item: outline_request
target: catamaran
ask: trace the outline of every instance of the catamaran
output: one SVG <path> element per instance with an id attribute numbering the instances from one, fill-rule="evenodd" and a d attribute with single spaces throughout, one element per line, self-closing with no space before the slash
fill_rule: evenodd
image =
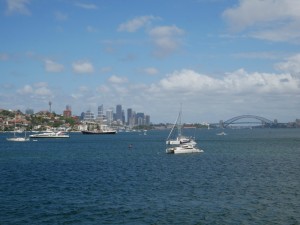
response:
<path id="1" fill-rule="evenodd" d="M 166 151 L 166 153 L 171 153 L 175 154 L 184 153 L 191 153 L 202 152 L 204 151 L 196 147 L 197 144 L 194 137 L 187 137 L 182 135 L 182 126 L 181 122 L 182 110 L 180 107 L 180 111 L 176 120 L 172 128 L 166 141 L 167 146 Z M 171 139 L 171 136 L 173 136 L 175 132 L 175 128 L 177 128 L 177 136 L 175 139 Z"/>

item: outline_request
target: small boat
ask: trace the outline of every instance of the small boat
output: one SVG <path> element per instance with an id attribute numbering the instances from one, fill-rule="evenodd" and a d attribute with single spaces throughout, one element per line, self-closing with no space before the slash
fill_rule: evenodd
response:
<path id="1" fill-rule="evenodd" d="M 176 154 L 191 153 L 198 153 L 203 152 L 203 150 L 196 147 L 194 146 L 196 145 L 190 144 L 181 144 L 181 145 L 173 147 L 170 147 L 166 149 L 166 153 L 172 154 Z"/>
<path id="2" fill-rule="evenodd" d="M 30 139 L 26 137 L 13 137 L 11 138 L 7 138 L 7 141 L 21 142 L 30 141 Z"/>
<path id="3" fill-rule="evenodd" d="M 14 136 L 10 138 L 7 138 L 7 141 L 21 142 L 30 141 L 30 140 L 26 135 L 26 130 L 24 130 L 24 136 L 25 137 L 22 137 L 16 136 L 16 133 L 22 133 L 23 131 L 19 128 L 18 130 L 16 127 L 16 117 L 15 119 L 15 123 Z"/>
<path id="4" fill-rule="evenodd" d="M 69 138 L 69 135 L 64 132 L 60 131 L 58 132 L 47 132 L 35 134 L 29 135 L 30 138 Z"/>
<path id="5" fill-rule="evenodd" d="M 224 131 L 223 132 L 217 133 L 217 135 L 222 136 L 227 135 Z"/>

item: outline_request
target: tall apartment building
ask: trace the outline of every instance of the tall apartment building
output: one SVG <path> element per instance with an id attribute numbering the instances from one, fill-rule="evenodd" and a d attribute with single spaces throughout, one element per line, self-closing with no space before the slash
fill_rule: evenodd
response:
<path id="1" fill-rule="evenodd" d="M 145 125 L 150 125 L 150 115 L 146 115 L 145 118 Z"/>
<path id="2" fill-rule="evenodd" d="M 94 113 L 89 110 L 87 110 L 84 115 L 84 120 L 89 121 L 91 121 L 95 119 L 94 114 Z"/>
<path id="3" fill-rule="evenodd" d="M 98 107 L 98 112 L 97 119 L 103 121 L 105 116 L 104 113 L 104 111 L 103 104 L 99 106 Z"/>
<path id="4" fill-rule="evenodd" d="M 106 110 L 106 114 L 107 122 L 108 125 L 111 125 L 113 121 L 113 109 L 109 108 L 111 109 Z"/>
<path id="5" fill-rule="evenodd" d="M 67 105 L 65 110 L 63 111 L 63 115 L 65 118 L 69 118 L 73 115 L 72 114 L 71 106 Z"/>
<path id="6" fill-rule="evenodd" d="M 137 125 L 145 125 L 145 118 L 144 113 L 140 113 L 142 112 L 136 114 L 136 118 L 135 119 L 137 120 L 135 121 Z"/>

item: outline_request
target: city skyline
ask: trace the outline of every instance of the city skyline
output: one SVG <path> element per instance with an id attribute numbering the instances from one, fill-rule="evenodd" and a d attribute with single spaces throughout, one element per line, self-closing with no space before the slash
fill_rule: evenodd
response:
<path id="1" fill-rule="evenodd" d="M 118 103 L 115 107 L 115 111 L 113 107 L 111 107 L 105 108 L 102 104 L 97 107 L 97 110 L 96 114 L 93 110 L 89 109 L 81 113 L 81 116 L 80 116 L 82 120 L 103 120 L 103 119 L 107 120 L 108 125 L 114 121 L 117 122 L 121 122 L 121 124 L 126 125 L 134 126 L 135 125 L 150 125 L 150 115 L 146 114 L 143 112 L 137 112 L 131 108 L 123 109 L 122 105 Z"/>
<path id="2" fill-rule="evenodd" d="M 89 108 L 97 109 L 99 103 L 107 106 L 120 104 L 134 108 L 136 112 L 148 112 L 153 123 L 166 122 L 173 123 L 182 103 L 183 121 L 187 123 L 215 122 L 241 115 L 256 115 L 283 122 L 292 121 L 299 118 L 300 106 L 300 30 L 300 0 L 178 0 L 162 2 L 157 0 L 130 0 L 126 2 L 126 11 L 123 4 L 118 1 L 82 1 L 57 0 L 49 1 L 17 0 L 2 0 L 0 4 L 1 45 L 0 50 L 0 108 L 24 111 L 29 108 L 39 111 L 48 110 L 50 101 L 53 112 L 60 112 L 68 105 L 72 106 L 72 111 L 77 115 Z"/>

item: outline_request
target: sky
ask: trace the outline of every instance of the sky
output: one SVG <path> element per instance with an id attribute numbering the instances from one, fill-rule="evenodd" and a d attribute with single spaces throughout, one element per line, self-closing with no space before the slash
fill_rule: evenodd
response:
<path id="1" fill-rule="evenodd" d="M 129 108 L 150 115 L 152 123 L 175 122 L 181 104 L 184 123 L 217 122 L 241 115 L 254 115 L 281 122 L 295 121 L 300 115 L 300 0 L 150 0 L 50 0 L 0 0 L 0 108 L 24 111 L 29 108 L 37 112 L 50 109 L 48 103 L 52 101 L 52 110 L 61 115 L 67 104 L 71 106 L 73 114 L 78 115 L 88 110 L 97 113 L 97 107 L 103 104 L 104 109 L 114 108 L 120 103 L 125 111 Z"/>

